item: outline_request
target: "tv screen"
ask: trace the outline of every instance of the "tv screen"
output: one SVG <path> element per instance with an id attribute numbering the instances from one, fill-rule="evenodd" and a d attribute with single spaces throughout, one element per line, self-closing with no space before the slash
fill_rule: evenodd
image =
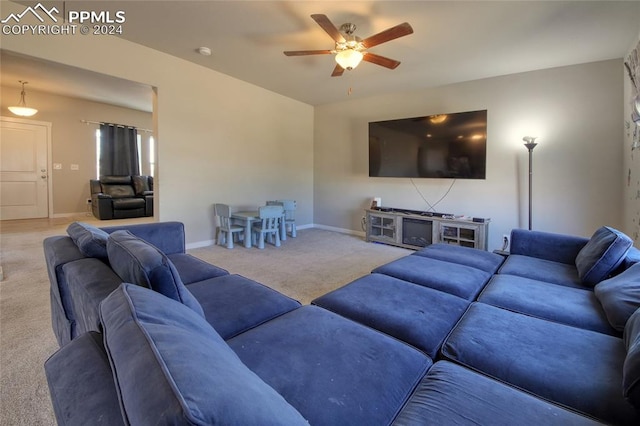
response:
<path id="1" fill-rule="evenodd" d="M 369 177 L 406 177 L 437 178 L 486 179 L 486 156 L 487 110 L 434 115 L 374 122 L 369 122 Z"/>

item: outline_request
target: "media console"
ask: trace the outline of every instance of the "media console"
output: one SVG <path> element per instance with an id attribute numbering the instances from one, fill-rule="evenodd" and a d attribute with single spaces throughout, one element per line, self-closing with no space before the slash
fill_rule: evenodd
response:
<path id="1" fill-rule="evenodd" d="M 378 242 L 417 250 L 434 243 L 447 243 L 487 250 L 488 227 L 490 219 L 478 218 L 457 217 L 451 214 L 393 208 L 380 207 L 366 210 L 366 240 L 370 242 Z"/>

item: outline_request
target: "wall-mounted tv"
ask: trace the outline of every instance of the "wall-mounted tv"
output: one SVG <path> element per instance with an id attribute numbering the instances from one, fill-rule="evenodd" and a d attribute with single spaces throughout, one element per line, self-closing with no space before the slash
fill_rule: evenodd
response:
<path id="1" fill-rule="evenodd" d="M 374 122 L 369 122 L 369 177 L 447 178 L 468 179 L 486 179 L 486 173 L 487 110 L 434 115 Z"/>

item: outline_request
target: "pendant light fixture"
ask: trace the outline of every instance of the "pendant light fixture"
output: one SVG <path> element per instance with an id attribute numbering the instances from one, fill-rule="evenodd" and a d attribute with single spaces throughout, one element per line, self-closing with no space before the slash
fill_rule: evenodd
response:
<path id="1" fill-rule="evenodd" d="M 27 107 L 25 99 L 26 94 L 25 93 L 25 84 L 29 83 L 21 80 L 18 82 L 22 84 L 22 89 L 19 102 L 17 106 L 9 106 L 8 109 L 14 114 L 20 116 L 29 117 L 34 115 L 39 111 L 33 108 Z"/>

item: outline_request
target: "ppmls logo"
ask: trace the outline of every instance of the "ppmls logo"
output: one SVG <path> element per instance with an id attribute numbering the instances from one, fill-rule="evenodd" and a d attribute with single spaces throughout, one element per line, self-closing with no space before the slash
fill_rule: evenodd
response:
<path id="1" fill-rule="evenodd" d="M 73 35 L 78 32 L 83 35 L 91 34 L 98 35 L 118 35 L 123 33 L 122 25 L 125 21 L 125 12 L 120 10 L 115 12 L 107 11 L 81 10 L 69 10 L 63 22 L 59 24 L 59 11 L 55 6 L 50 9 L 45 8 L 40 2 L 33 7 L 27 7 L 20 14 L 12 13 L 0 21 L 3 35 Z M 34 17 L 40 24 L 27 23 L 26 21 L 33 21 Z"/>
<path id="2" fill-rule="evenodd" d="M 55 23 L 57 23 L 57 19 L 52 13 L 59 14 L 59 10 L 55 7 L 52 7 L 51 10 L 47 10 L 40 2 L 34 7 L 28 7 L 21 13 L 16 15 L 12 13 L 6 18 L 0 21 L 2 24 L 6 24 L 13 20 L 15 23 L 19 23 L 22 18 L 27 14 L 31 14 L 37 18 L 41 23 L 45 23 L 45 19 L 41 15 L 43 14 L 47 16 Z M 40 10 L 40 13 L 37 12 Z"/>

